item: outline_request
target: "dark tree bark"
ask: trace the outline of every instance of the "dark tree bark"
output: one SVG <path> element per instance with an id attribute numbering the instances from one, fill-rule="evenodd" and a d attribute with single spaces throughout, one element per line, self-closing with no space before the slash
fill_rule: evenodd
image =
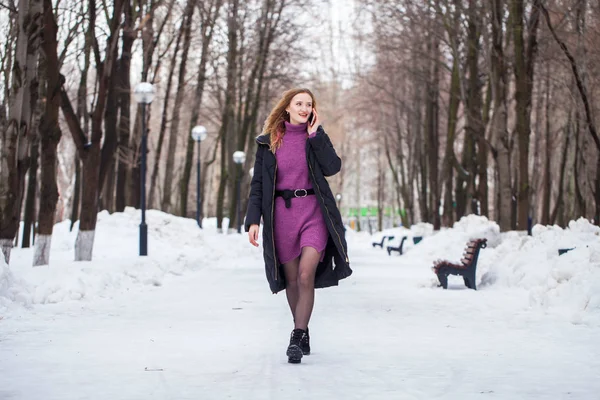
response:
<path id="1" fill-rule="evenodd" d="M 57 34 L 58 28 L 53 11 L 51 0 L 44 0 L 44 25 L 42 45 L 45 57 L 46 71 L 47 95 L 44 112 L 40 126 L 41 146 L 41 175 L 40 202 L 38 220 L 38 236 L 36 242 L 33 265 L 36 266 L 49 264 L 50 248 L 56 210 L 59 194 L 56 180 L 57 174 L 56 168 L 58 164 L 57 147 L 61 137 L 61 132 L 58 121 L 60 105 L 60 89 L 61 85 L 59 69 Z"/>
<path id="2" fill-rule="evenodd" d="M 494 147 L 492 152 L 497 166 L 497 194 L 496 219 L 502 231 L 507 231 L 511 229 L 511 214 L 512 196 L 510 158 L 511 146 L 507 125 L 507 75 L 504 54 L 503 31 L 504 21 L 504 0 L 491 0 L 492 11 L 491 15 L 492 35 L 491 64 L 491 78 L 493 101 L 493 115 L 491 121 L 494 139 Z"/>
<path id="3" fill-rule="evenodd" d="M 10 263 L 10 252 L 13 246 L 13 242 L 18 232 L 25 178 L 29 164 L 29 144 L 31 133 L 31 121 L 36 102 L 34 97 L 37 92 L 37 57 L 39 50 L 39 34 L 41 27 L 42 4 L 40 0 L 20 0 L 18 6 L 18 29 L 14 63 L 12 67 L 12 89 L 9 96 L 9 115 L 6 129 L 0 132 L 0 147 L 2 151 L 0 162 L 0 249 L 3 253 L 6 263 Z"/>
<path id="4" fill-rule="evenodd" d="M 156 31 L 154 25 L 154 11 L 157 6 L 161 4 L 162 0 L 147 0 L 139 3 L 142 16 L 141 30 L 143 55 L 141 78 L 141 82 L 155 82 L 157 71 L 160 71 L 161 61 L 165 56 L 169 49 L 172 41 L 169 42 L 165 51 L 157 56 L 154 68 L 152 68 L 152 62 L 155 52 L 165 28 L 171 16 L 175 0 L 170 0 L 167 5 L 166 16 L 158 27 Z M 129 206 L 136 207 L 140 207 L 140 162 L 141 140 L 141 107 L 137 106 L 134 120 L 134 128 L 131 136 L 129 152 L 134 155 L 130 159 L 131 167 L 127 179 L 129 183 L 126 187 L 126 201 Z M 154 204 L 154 197 L 148 197 L 149 204 Z M 151 69 L 154 73 L 152 78 L 149 77 Z M 151 110 L 151 105 L 147 107 L 148 115 Z"/>
<path id="5" fill-rule="evenodd" d="M 221 161 L 220 179 L 217 197 L 217 228 L 222 230 L 222 224 L 224 208 L 225 192 L 229 178 L 230 170 L 232 166 L 231 153 L 228 153 L 228 148 L 227 144 L 234 140 L 235 136 L 235 108 L 236 76 L 237 70 L 236 66 L 238 43 L 238 12 L 239 0 L 229 0 L 228 21 L 228 45 L 227 68 L 227 83 L 224 108 L 221 126 L 219 134 L 220 140 L 220 155 Z M 230 216 L 230 226 L 235 226 L 234 216 Z"/>
<path id="6" fill-rule="evenodd" d="M 172 114 L 166 165 L 165 170 L 161 208 L 164 212 L 171 212 L 172 197 L 172 184 L 174 180 L 174 170 L 177 144 L 181 134 L 179 131 L 180 115 L 186 83 L 186 74 L 187 62 L 191 40 L 191 31 L 194 12 L 196 5 L 196 0 L 187 0 L 186 7 L 184 13 L 184 19 L 181 26 L 183 33 L 183 45 L 179 71 L 178 78 L 178 84 Z M 190 136 L 187 132 L 185 137 Z"/>
<path id="7" fill-rule="evenodd" d="M 72 205 L 71 214 L 71 221 L 69 231 L 72 231 L 75 223 L 78 219 L 80 202 L 81 200 L 81 162 L 77 157 L 75 160 L 75 180 L 74 184 Z"/>
<path id="8" fill-rule="evenodd" d="M 432 223 L 435 230 L 439 230 L 441 225 L 439 209 L 440 205 L 439 170 L 438 166 L 439 160 L 439 135 L 438 130 L 439 108 L 439 76 L 440 72 L 439 51 L 439 40 L 434 36 L 432 47 L 432 78 L 427 97 L 426 117 L 427 141 L 426 147 L 427 151 L 429 183 L 428 204 L 428 221 Z"/>
<path id="9" fill-rule="evenodd" d="M 480 214 L 483 201 L 482 190 L 487 191 L 487 184 L 479 190 L 476 185 L 476 179 L 479 174 L 480 182 L 485 178 L 487 180 L 486 163 L 484 158 L 479 156 L 481 152 L 487 155 L 485 147 L 480 144 L 484 142 L 485 128 L 482 122 L 482 85 L 479 68 L 480 38 L 481 24 L 478 19 L 479 18 L 477 5 L 474 0 L 469 0 L 467 36 L 467 68 L 468 72 L 467 91 L 465 109 L 466 118 L 465 129 L 465 142 L 466 156 L 463 160 L 464 169 L 468 172 L 466 195 L 464 209 L 469 206 L 471 213 Z M 478 165 L 483 161 L 485 165 Z"/>
<path id="10" fill-rule="evenodd" d="M 25 207 L 23 215 L 23 228 L 21 246 L 23 248 L 29 248 L 31 243 L 32 230 L 34 235 L 33 242 L 35 242 L 35 237 L 36 205 L 38 197 L 39 183 L 37 178 L 39 166 L 40 150 L 40 125 L 45 103 L 47 97 L 46 88 L 46 77 L 47 75 L 45 58 L 42 51 L 40 54 L 38 67 L 39 87 L 36 106 L 32 122 L 32 132 L 30 148 L 30 157 L 31 161 L 28 174 L 27 190 L 25 200 Z"/>
<path id="11" fill-rule="evenodd" d="M 23 219 L 23 228 L 21 244 L 21 248 L 29 248 L 31 244 L 31 235 L 36 233 L 35 230 L 36 200 L 38 197 L 38 183 L 37 176 L 39 164 L 39 135 L 37 134 L 32 136 L 30 155 L 31 161 L 28 173 L 27 184 L 27 188 L 25 200 L 25 205 Z M 37 131 L 39 128 L 39 123 L 33 128 Z M 38 100 L 38 109 L 42 106 Z"/>
<path id="12" fill-rule="evenodd" d="M 448 117 L 447 136 L 445 154 L 443 163 L 442 180 L 445 184 L 443 212 L 443 225 L 451 227 L 455 220 L 453 202 L 453 182 L 454 176 L 453 171 L 454 157 L 454 144 L 456 132 L 458 109 L 460 105 L 460 79 L 459 74 L 458 61 L 455 56 L 451 76 L 448 112 Z"/>
<path id="13" fill-rule="evenodd" d="M 167 125 L 168 115 L 168 111 L 170 104 L 172 83 L 176 65 L 181 39 L 183 35 L 183 30 L 179 30 L 174 51 L 172 57 L 167 79 L 167 82 L 159 131 L 157 145 L 155 152 L 155 159 L 150 182 L 150 193 L 149 198 L 150 202 L 157 207 L 160 207 L 159 196 L 156 196 L 157 188 L 157 181 L 161 157 Z"/>
<path id="14" fill-rule="evenodd" d="M 212 0 L 209 4 L 208 9 L 201 12 L 202 22 L 201 38 L 202 36 L 201 57 L 198 67 L 197 80 L 192 109 L 192 114 L 189 126 L 188 132 L 191 132 L 194 126 L 198 124 L 206 80 L 206 73 L 209 55 L 209 47 L 212 41 L 214 31 L 214 27 L 222 4 L 222 0 Z M 186 153 L 182 178 L 180 182 L 180 215 L 187 216 L 188 196 L 189 184 L 191 176 L 195 143 L 192 137 L 188 134 Z M 203 215 L 202 210 L 200 210 L 200 219 Z M 204 8 L 204 5 L 199 6 Z"/>
<path id="15" fill-rule="evenodd" d="M 545 91 L 545 130 L 545 148 L 542 187 L 542 204 L 541 219 L 540 221 L 542 225 L 548 225 L 550 222 L 550 202 L 552 183 L 551 176 L 552 142 L 553 144 L 550 123 L 550 69 L 548 65 L 546 68 Z M 562 192 L 562 183 L 559 187 L 559 192 Z M 567 150 L 565 147 L 564 151 L 566 154 Z"/>
<path id="16" fill-rule="evenodd" d="M 133 8 L 131 0 L 126 0 L 124 6 L 124 18 L 121 56 L 118 65 L 118 86 L 119 90 L 117 94 L 119 99 L 118 147 L 117 159 L 115 209 L 118 213 L 124 211 L 126 200 L 127 171 L 129 167 L 125 155 L 128 151 L 130 139 L 131 107 L 131 83 L 130 79 L 131 69 L 131 57 L 132 49 L 136 36 L 136 32 L 134 28 Z"/>
<path id="17" fill-rule="evenodd" d="M 540 8 L 545 18 L 548 27 L 554 39 L 559 45 L 569 62 L 576 84 L 579 93 L 584 106 L 585 114 L 585 119 L 588 130 L 596 146 L 598 153 L 597 161 L 600 160 L 600 141 L 592 113 L 592 108 L 589 100 L 588 91 L 583 81 L 576 61 L 564 41 L 559 38 L 551 22 L 549 14 L 545 6 L 540 3 Z M 597 162 L 595 186 L 595 223 L 600 226 L 600 165 L 598 161 Z"/>
<path id="18" fill-rule="evenodd" d="M 530 198 L 529 165 L 529 152 L 531 129 L 531 112 L 534 72 L 535 60 L 537 53 L 537 35 L 541 0 L 534 0 L 527 26 L 524 26 L 525 14 L 525 7 L 524 0 L 511 0 L 511 18 L 513 22 L 515 94 L 516 133 L 518 140 L 519 159 L 517 195 L 517 227 L 522 230 L 527 228 L 530 209 L 529 202 Z M 525 44 L 524 32 L 527 28 L 527 41 Z"/>
<path id="19" fill-rule="evenodd" d="M 112 65 L 115 61 L 114 57 L 119 35 L 120 18 L 123 4 L 123 0 L 115 0 L 114 11 L 110 26 L 110 34 L 107 40 L 105 60 L 100 59 L 101 55 L 95 36 L 92 38 L 97 70 L 98 90 L 95 107 L 91 117 L 91 140 L 89 144 L 82 130 L 65 88 L 61 88 L 61 108 L 70 131 L 77 148 L 79 157 L 82 161 L 82 187 L 81 218 L 75 246 L 75 261 L 91 261 L 98 207 L 98 197 L 100 185 L 100 179 L 101 144 L 103 133 L 103 118 L 106 105 L 108 88 L 111 80 Z M 90 31 L 95 33 L 96 13 L 96 3 L 91 0 L 89 4 L 90 22 Z"/>
<path id="20" fill-rule="evenodd" d="M 558 193 L 555 205 L 550 217 L 549 224 L 555 224 L 557 219 L 558 213 L 564 210 L 564 183 L 567 160 L 568 153 L 571 134 L 571 115 L 570 112 L 565 127 L 565 144 L 563 148 L 563 152 L 561 161 L 560 165 L 558 187 Z"/>

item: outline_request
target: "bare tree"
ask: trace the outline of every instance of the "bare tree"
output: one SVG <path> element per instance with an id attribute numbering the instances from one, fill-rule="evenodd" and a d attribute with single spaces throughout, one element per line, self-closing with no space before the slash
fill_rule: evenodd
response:
<path id="1" fill-rule="evenodd" d="M 15 236 L 18 230 L 25 177 L 29 164 L 29 139 L 32 134 L 31 129 L 31 121 L 36 102 L 34 96 L 37 92 L 37 58 L 39 51 L 39 35 L 41 27 L 40 23 L 42 11 L 41 0 L 20 0 L 18 8 L 18 31 L 14 63 L 12 69 L 12 86 L 9 101 L 9 114 L 6 129 L 1 132 L 0 141 L 0 147 L 2 151 L 0 162 L 0 247 L 8 264 L 10 260 L 10 253 Z"/>
<path id="2" fill-rule="evenodd" d="M 82 187 L 81 218 L 75 248 L 75 261 L 91 260 L 94 240 L 98 208 L 98 199 L 100 184 L 101 145 L 103 134 L 103 120 L 111 74 L 113 70 L 112 65 L 115 61 L 115 48 L 118 42 L 121 16 L 123 4 L 123 0 L 115 0 L 113 14 L 109 24 L 110 34 L 107 39 L 104 60 L 101 59 L 99 44 L 95 35 L 96 13 L 96 2 L 91 0 L 88 5 L 90 29 L 93 35 L 92 40 L 94 57 L 96 62 L 98 91 L 94 109 L 91 116 L 91 138 L 89 142 L 81 127 L 65 88 L 61 87 L 61 108 L 70 131 L 77 148 L 79 158 L 82 160 L 84 177 Z"/>
<path id="3" fill-rule="evenodd" d="M 42 46 L 44 54 L 46 76 L 45 82 L 46 86 L 45 91 L 46 96 L 44 113 L 40 125 L 41 149 L 41 176 L 40 203 L 38 219 L 38 234 L 35 246 L 35 252 L 33 262 L 34 266 L 49 264 L 51 239 L 54 223 L 54 216 L 59 195 L 56 181 L 57 151 L 58 143 L 61 137 L 61 131 L 58 121 L 60 105 L 60 90 L 61 84 L 59 68 L 57 33 L 58 29 L 53 11 L 51 0 L 43 0 L 43 35 Z"/>
<path id="4" fill-rule="evenodd" d="M 516 133 L 518 138 L 519 161 L 518 176 L 517 205 L 518 214 L 517 225 L 521 230 L 526 229 L 530 210 L 529 202 L 530 196 L 529 167 L 529 153 L 531 129 L 531 115 L 535 60 L 537 53 L 537 37 L 541 0 L 534 0 L 528 20 L 525 27 L 525 0 L 511 0 L 511 18 L 513 25 L 515 92 Z M 527 37 L 523 37 L 526 29 Z"/>
<path id="5" fill-rule="evenodd" d="M 228 0 L 228 44 L 227 67 L 227 82 L 221 127 L 219 132 L 220 158 L 221 165 L 220 172 L 220 178 L 217 199 L 217 228 L 222 230 L 222 225 L 225 196 L 225 192 L 232 164 L 231 157 L 228 146 L 235 138 L 235 99 L 236 85 L 238 42 L 238 18 L 239 0 Z"/>
<path id="6" fill-rule="evenodd" d="M 212 0 L 198 5 L 201 18 L 201 35 L 202 39 L 200 60 L 198 65 L 197 80 L 192 106 L 192 115 L 190 120 L 188 133 L 198 124 L 204 91 L 207 77 L 206 76 L 207 68 L 209 57 L 209 47 L 213 39 L 215 26 L 223 1 L 224 0 Z M 194 150 L 194 140 L 188 135 L 186 154 L 183 173 L 180 184 L 180 215 L 187 216 L 188 187 L 191 175 L 192 161 Z M 200 218 L 202 218 L 202 210 L 200 210 Z"/>
<path id="7" fill-rule="evenodd" d="M 512 146 L 509 137 L 507 122 L 507 78 L 506 63 L 504 53 L 503 33 L 504 29 L 504 0 L 491 0 L 491 20 L 492 34 L 491 57 L 491 79 L 493 102 L 492 118 L 490 127 L 493 133 L 493 147 L 492 151 L 497 167 L 497 176 L 496 217 L 501 230 L 506 231 L 511 229 L 510 219 L 512 198 L 513 197 L 511 181 L 510 155 Z"/>
<path id="8" fill-rule="evenodd" d="M 183 44 L 178 76 L 178 83 L 173 108 L 169 141 L 163 187 L 164 187 L 163 195 L 161 205 L 161 209 L 167 212 L 171 211 L 171 199 L 172 193 L 171 189 L 174 178 L 174 168 L 177 144 L 180 136 L 183 136 L 179 130 L 181 108 L 185 94 L 187 63 L 191 40 L 192 23 L 196 6 L 196 0 L 187 0 L 182 23 L 180 28 L 183 33 Z M 185 137 L 189 136 L 186 133 Z"/>
<path id="9" fill-rule="evenodd" d="M 543 14 L 549 29 L 553 37 L 560 47 L 569 62 L 574 79 L 582 102 L 584 106 L 586 125 L 598 152 L 596 167 L 596 177 L 594 189 L 595 201 L 596 208 L 595 213 L 595 223 L 600 225 L 600 141 L 592 113 L 592 108 L 588 94 L 588 90 L 582 78 L 579 66 L 564 41 L 560 39 L 555 30 L 550 18 L 548 11 L 544 5 L 540 3 L 540 8 Z"/>

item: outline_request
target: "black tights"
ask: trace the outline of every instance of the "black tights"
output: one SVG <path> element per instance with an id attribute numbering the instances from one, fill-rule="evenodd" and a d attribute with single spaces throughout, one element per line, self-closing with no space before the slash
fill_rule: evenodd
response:
<path id="1" fill-rule="evenodd" d="M 284 270 L 286 281 L 286 295 L 295 323 L 295 328 L 306 330 L 311 316 L 314 304 L 314 283 L 316 270 L 320 259 L 320 254 L 314 247 L 303 247 L 300 257 L 288 262 L 284 264 Z"/>

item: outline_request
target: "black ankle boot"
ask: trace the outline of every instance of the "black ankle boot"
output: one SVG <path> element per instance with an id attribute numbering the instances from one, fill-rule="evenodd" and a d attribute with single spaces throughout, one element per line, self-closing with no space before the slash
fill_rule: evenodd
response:
<path id="1" fill-rule="evenodd" d="M 307 328 L 304 336 L 301 340 L 300 345 L 303 355 L 310 355 L 311 350 L 310 347 L 310 343 L 309 330 L 307 326 Z"/>
<path id="2" fill-rule="evenodd" d="M 303 339 L 306 335 L 306 331 L 301 329 L 294 329 L 291 334 L 290 343 L 287 349 L 286 355 L 288 356 L 288 363 L 300 363 L 302 358 L 303 354 L 301 347 L 301 343 Z"/>

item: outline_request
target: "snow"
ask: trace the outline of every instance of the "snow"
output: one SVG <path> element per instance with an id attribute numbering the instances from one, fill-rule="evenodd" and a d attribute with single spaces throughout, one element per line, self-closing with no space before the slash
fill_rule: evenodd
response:
<path id="1" fill-rule="evenodd" d="M 392 230 L 397 234 L 425 237 L 416 245 L 407 239 L 407 252 L 401 257 L 370 245 L 384 234 L 346 231 L 353 274 L 336 288 L 317 290 L 315 310 L 310 324 L 313 353 L 296 366 L 286 363 L 285 350 L 292 324 L 284 293 L 271 295 L 264 274 L 261 245 L 257 250 L 248 244 L 246 235 L 218 233 L 214 219 L 205 220 L 201 231 L 193 219 L 180 218 L 152 210 L 148 211 L 149 256 L 138 257 L 139 210 L 129 209 L 122 213 L 99 213 L 92 262 L 73 262 L 77 226 L 69 233 L 69 220 L 55 225 L 49 266 L 32 267 L 33 249 L 13 249 L 10 268 L 0 259 L 0 399 L 339 399 L 480 399 L 597 399 L 600 386 L 600 346 L 596 343 L 600 328 L 600 229 L 583 219 L 571 222 L 568 228 L 535 225 L 532 237 L 520 232 L 500 232 L 497 223 L 475 215 L 463 218 L 452 227 L 435 232 L 428 223 Z M 460 277 L 449 276 L 449 290 L 440 289 L 430 266 L 438 258 L 459 261 L 468 239 L 486 237 L 488 246 L 480 252 L 477 273 L 478 291 L 466 289 Z M 573 248 L 559 257 L 559 248 Z"/>

